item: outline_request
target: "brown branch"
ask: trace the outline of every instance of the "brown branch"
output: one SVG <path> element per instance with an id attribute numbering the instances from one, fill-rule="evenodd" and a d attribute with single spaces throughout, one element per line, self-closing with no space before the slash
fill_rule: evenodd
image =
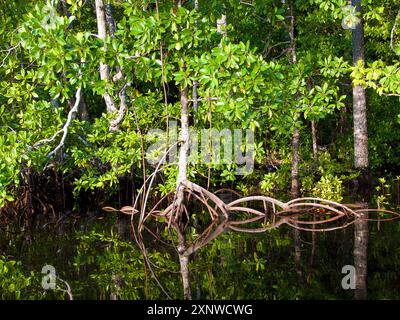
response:
<path id="1" fill-rule="evenodd" d="M 119 125 L 124 118 L 126 111 L 127 113 L 126 94 L 125 96 L 127 86 L 131 85 L 129 84 L 131 83 L 126 83 L 119 93 L 120 103 L 120 107 L 119 109 L 117 118 L 113 119 L 110 123 L 109 131 L 115 131 L 119 129 Z"/>

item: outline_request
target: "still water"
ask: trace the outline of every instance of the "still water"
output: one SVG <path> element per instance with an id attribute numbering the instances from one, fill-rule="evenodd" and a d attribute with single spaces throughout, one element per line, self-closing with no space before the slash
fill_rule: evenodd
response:
<path id="1" fill-rule="evenodd" d="M 172 298 L 182 298 L 182 292 L 178 258 L 174 251 L 157 241 L 151 239 L 147 240 L 148 257 L 152 266 L 151 270 L 145 266 L 142 256 L 128 230 L 122 232 L 117 214 L 99 213 L 91 217 L 67 217 L 63 222 L 34 226 L 24 226 L 16 222 L 14 226 L 2 227 L 0 233 L 0 288 L 4 289 L 2 298 L 45 299 L 69 299 L 65 282 L 57 280 L 58 290 L 43 290 L 43 284 L 49 283 L 48 269 L 41 270 L 45 266 L 53 267 L 58 277 L 68 283 L 73 299 L 165 299 L 164 289 Z M 343 288 L 342 281 L 346 274 L 342 272 L 343 266 L 354 266 L 355 229 L 353 225 L 344 229 L 323 233 L 300 232 L 301 265 L 295 263 L 293 233 L 286 225 L 259 235 L 251 235 L 229 232 L 224 234 L 196 253 L 190 264 L 192 294 L 194 299 L 354 299 L 355 290 Z M 367 269 L 367 299 L 400 299 L 400 222 L 396 220 L 384 223 L 368 222 Z M 163 291 L 153 278 L 153 273 L 163 286 Z M 15 287 L 14 293 L 4 294 L 13 291 L 10 287 L 13 282 Z M 7 261 L 16 261 L 19 263 L 6 265 Z"/>

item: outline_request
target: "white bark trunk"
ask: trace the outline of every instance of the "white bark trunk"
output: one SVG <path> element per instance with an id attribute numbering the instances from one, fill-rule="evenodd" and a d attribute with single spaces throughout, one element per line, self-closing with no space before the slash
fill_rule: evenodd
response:
<path id="1" fill-rule="evenodd" d="M 104 41 L 106 37 L 106 20 L 105 9 L 104 4 L 102 0 L 96 0 L 95 3 L 96 8 L 96 12 L 98 31 L 98 38 Z M 105 101 L 107 109 L 107 112 L 112 112 L 116 111 L 115 103 L 110 95 L 106 90 L 103 97 Z M 110 74 L 109 67 L 106 63 L 100 62 L 100 76 L 101 80 L 108 82 Z M 104 46 L 105 51 L 107 46 Z"/>
<path id="2" fill-rule="evenodd" d="M 369 165 L 368 154 L 368 138 L 367 119 L 366 96 L 365 89 L 362 85 L 358 85 L 353 88 L 353 110 L 354 132 L 354 153 L 355 169 L 368 169 Z M 364 48 L 364 40 L 363 23 L 361 5 L 361 0 L 351 0 L 352 4 L 360 14 L 360 21 L 354 30 L 352 35 L 353 55 L 353 62 L 356 66 L 360 61 L 363 65 L 365 63 Z"/>
<path id="3" fill-rule="evenodd" d="M 181 183 L 187 180 L 188 153 L 189 149 L 189 120 L 188 105 L 188 101 L 187 88 L 181 90 L 181 142 L 179 158 L 178 166 L 177 189 L 177 205 L 179 206 L 182 204 L 184 196 L 182 187 Z"/>
<path id="4" fill-rule="evenodd" d="M 185 255 L 180 254 L 179 256 L 180 264 L 180 268 L 183 282 L 184 298 L 186 300 L 191 300 L 190 275 L 188 266 L 189 262 L 189 258 Z"/>

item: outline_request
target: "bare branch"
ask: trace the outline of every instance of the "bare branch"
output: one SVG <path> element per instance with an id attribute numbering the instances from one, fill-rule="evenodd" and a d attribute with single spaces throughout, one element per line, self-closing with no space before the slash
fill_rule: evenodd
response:
<path id="1" fill-rule="evenodd" d="M 0 63 L 0 67 L 4 67 L 2 66 L 6 63 L 5 62 L 11 53 L 13 51 L 17 49 L 20 45 L 20 43 L 16 44 L 18 45 L 13 46 L 8 49 L 4 50 L 1 50 L 0 52 L 7 52 L 6 56 L 3 59 L 1 65 Z"/>
<path id="2" fill-rule="evenodd" d="M 63 127 L 63 128 L 58 131 L 49 139 L 45 139 L 40 141 L 36 143 L 33 147 L 36 148 L 44 144 L 50 143 L 50 142 L 54 141 L 57 136 L 62 133 L 63 134 L 61 139 L 59 143 L 55 149 L 51 152 L 49 153 L 47 157 L 49 158 L 53 156 L 59 149 L 63 147 L 68 133 L 68 129 L 71 123 L 74 114 L 77 113 L 81 98 L 81 88 L 78 88 L 77 92 L 76 93 L 76 100 L 74 105 L 70 110 L 68 114 L 67 120 Z"/>
<path id="3" fill-rule="evenodd" d="M 394 35 L 398 22 L 398 21 L 400 17 L 400 9 L 396 16 L 395 21 L 395 22 L 391 31 L 390 42 L 390 46 L 391 50 L 395 51 L 394 48 Z"/>
<path id="4" fill-rule="evenodd" d="M 246 0 L 248 1 L 242 0 L 240 0 L 240 4 L 248 5 L 249 6 L 254 7 L 253 1 L 251 0 Z"/>
<path id="5" fill-rule="evenodd" d="M 68 282 L 64 280 L 57 276 L 57 279 L 62 282 L 66 285 L 67 289 L 63 289 L 60 287 L 58 285 L 56 289 L 63 292 L 68 294 L 69 298 L 69 300 L 73 300 L 73 296 L 72 293 L 71 288 Z"/>
<path id="6" fill-rule="evenodd" d="M 117 118 L 111 121 L 109 129 L 109 131 L 114 131 L 118 130 L 119 126 L 119 125 L 123 119 L 126 112 L 127 111 L 126 98 L 125 94 L 127 86 L 130 84 L 128 83 L 126 83 L 122 89 L 119 94 L 120 100 L 120 107 L 119 109 Z"/>

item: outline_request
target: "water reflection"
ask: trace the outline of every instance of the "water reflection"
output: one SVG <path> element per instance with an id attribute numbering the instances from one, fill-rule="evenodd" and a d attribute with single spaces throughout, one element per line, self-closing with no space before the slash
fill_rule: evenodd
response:
<path id="1" fill-rule="evenodd" d="M 367 299 L 367 263 L 368 235 L 368 212 L 361 212 L 361 217 L 355 222 L 354 231 L 354 265 L 356 274 L 355 289 L 355 299 L 360 300 L 360 299 L 364 300 Z"/>
<path id="2" fill-rule="evenodd" d="M 305 232 L 299 229 L 301 254 L 300 266 L 303 276 L 304 286 L 299 285 L 293 240 L 290 234 L 293 230 L 287 225 L 258 234 L 246 234 L 226 231 L 192 256 L 189 263 L 191 285 L 194 298 L 209 299 L 329 299 L 400 298 L 400 276 L 398 272 L 400 257 L 399 222 L 395 220 L 380 225 L 367 219 L 361 219 L 346 228 L 330 232 Z M 50 223 L 45 229 L 26 228 L 23 232 L 10 226 L 0 231 L 0 256 L 4 256 L 3 260 L 16 260 L 22 262 L 21 269 L 26 276 L 32 271 L 36 272 L 31 288 L 22 288 L 22 296 L 27 292 L 36 293 L 35 298 L 68 298 L 59 292 L 48 292 L 42 297 L 43 290 L 40 286 L 41 268 L 46 264 L 54 265 L 59 275 L 70 284 L 75 299 L 148 299 L 165 298 L 143 261 L 140 252 L 132 239 L 123 240 L 130 235 L 119 236 L 117 227 L 122 217 L 106 213 L 102 219 L 90 220 L 81 219 L 78 225 L 73 217 L 65 218 L 62 234 L 58 233 L 59 226 Z M 154 272 L 173 297 L 182 297 L 181 281 L 179 271 L 179 261 L 174 250 L 150 238 L 147 244 L 149 249 L 148 253 L 154 266 Z M 354 263 L 356 270 L 356 290 L 345 290 L 341 287 L 342 267 Z M 385 217 L 374 216 L 370 211 L 368 219 L 384 221 Z M 219 228 L 217 223 L 208 231 L 208 237 Z M 262 225 L 268 222 L 261 219 L 257 222 Z M 0 275 L 0 283 L 6 279 Z M 364 218 L 368 212 L 361 212 Z"/>

